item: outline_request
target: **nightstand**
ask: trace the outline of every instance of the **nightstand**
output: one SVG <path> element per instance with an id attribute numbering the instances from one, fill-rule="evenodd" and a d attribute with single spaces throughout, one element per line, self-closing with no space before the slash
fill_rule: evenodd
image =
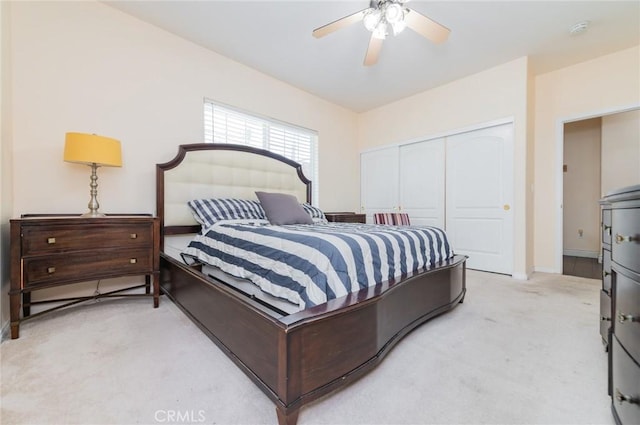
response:
<path id="1" fill-rule="evenodd" d="M 329 212 L 324 214 L 329 222 L 338 222 L 359 223 L 366 223 L 366 214 L 357 214 L 353 212 Z"/>
<path id="2" fill-rule="evenodd" d="M 91 218 L 68 215 L 23 215 L 21 219 L 10 220 L 11 256 L 10 271 L 11 275 L 10 296 L 11 339 L 19 338 L 19 326 L 22 321 L 68 306 L 85 301 L 106 297 L 143 296 L 152 297 L 154 308 L 159 306 L 159 219 L 148 215 L 109 215 L 105 217 Z M 31 303 L 31 293 L 41 289 L 81 282 L 120 277 L 130 275 L 145 275 L 145 284 L 84 297 L 45 300 Z M 56 302 L 64 304 L 30 315 L 31 305 Z M 122 294 L 127 290 L 145 287 L 145 294 Z M 151 282 L 153 276 L 153 290 L 151 293 Z"/>

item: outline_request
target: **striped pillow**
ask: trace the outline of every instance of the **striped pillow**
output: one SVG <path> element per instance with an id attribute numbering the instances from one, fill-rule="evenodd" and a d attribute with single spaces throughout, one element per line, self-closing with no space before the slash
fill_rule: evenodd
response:
<path id="1" fill-rule="evenodd" d="M 401 226 L 410 226 L 410 219 L 408 213 L 374 213 L 373 217 L 374 219 L 374 224 L 392 225 Z"/>
<path id="2" fill-rule="evenodd" d="M 222 220 L 245 219 L 266 219 L 266 215 L 260 203 L 256 200 L 248 200 L 229 198 L 216 198 L 214 199 L 198 199 L 189 201 L 188 204 L 197 222 L 201 224 L 203 229 L 207 228 L 217 222 Z"/>
<path id="3" fill-rule="evenodd" d="M 302 206 L 305 210 L 312 218 L 314 222 L 321 222 L 325 223 L 328 222 L 322 210 L 317 207 L 311 205 L 307 203 L 303 203 Z"/>

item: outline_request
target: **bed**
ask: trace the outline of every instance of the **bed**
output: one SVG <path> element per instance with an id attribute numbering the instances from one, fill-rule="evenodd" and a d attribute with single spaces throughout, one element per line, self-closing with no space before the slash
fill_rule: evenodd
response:
<path id="1" fill-rule="evenodd" d="M 374 368 L 405 335 L 429 319 L 445 312 L 463 302 L 466 290 L 465 256 L 454 255 L 429 266 L 327 300 L 304 308 L 266 294 L 249 281 L 198 261 L 188 261 L 181 255 L 189 243 L 204 231 L 186 204 L 193 199 L 217 198 L 256 199 L 255 191 L 274 192 L 295 196 L 300 203 L 311 202 L 311 182 L 305 177 L 299 164 L 265 150 L 236 145 L 208 143 L 181 145 L 175 158 L 157 166 L 157 213 L 161 221 L 161 289 L 275 404 L 279 425 L 295 425 L 302 406 L 354 381 Z"/>

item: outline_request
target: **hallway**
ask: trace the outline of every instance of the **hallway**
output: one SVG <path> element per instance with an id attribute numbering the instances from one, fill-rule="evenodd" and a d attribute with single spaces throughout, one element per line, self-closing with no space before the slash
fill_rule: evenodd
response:
<path id="1" fill-rule="evenodd" d="M 596 258 L 592 258 L 568 256 L 563 256 L 563 274 L 594 279 L 602 279 L 602 264 L 600 264 Z"/>

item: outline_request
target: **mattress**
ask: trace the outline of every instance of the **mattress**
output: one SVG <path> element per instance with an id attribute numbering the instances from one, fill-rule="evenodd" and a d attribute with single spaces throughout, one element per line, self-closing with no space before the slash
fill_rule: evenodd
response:
<path id="1" fill-rule="evenodd" d="M 202 263 L 214 265 L 228 273 L 241 278 L 250 280 L 271 295 L 289 300 L 303 308 L 308 308 L 368 287 L 418 271 L 434 267 L 453 256 L 453 251 L 443 230 L 434 227 L 374 225 L 367 224 L 335 223 L 274 226 L 258 222 L 238 223 L 219 222 L 197 235 L 183 253 L 183 257 L 191 257 Z"/>
<path id="2" fill-rule="evenodd" d="M 240 293 L 248 297 L 256 300 L 267 309 L 270 314 L 282 315 L 291 314 L 301 310 L 301 307 L 284 299 L 273 296 L 263 291 L 251 281 L 233 276 L 212 265 L 207 264 L 203 264 L 202 273 L 223 283 Z M 164 241 L 164 253 L 181 263 L 186 264 L 185 259 L 181 254 L 185 251 L 189 244 L 197 234 L 185 234 L 183 235 L 175 235 L 165 236 Z"/>

